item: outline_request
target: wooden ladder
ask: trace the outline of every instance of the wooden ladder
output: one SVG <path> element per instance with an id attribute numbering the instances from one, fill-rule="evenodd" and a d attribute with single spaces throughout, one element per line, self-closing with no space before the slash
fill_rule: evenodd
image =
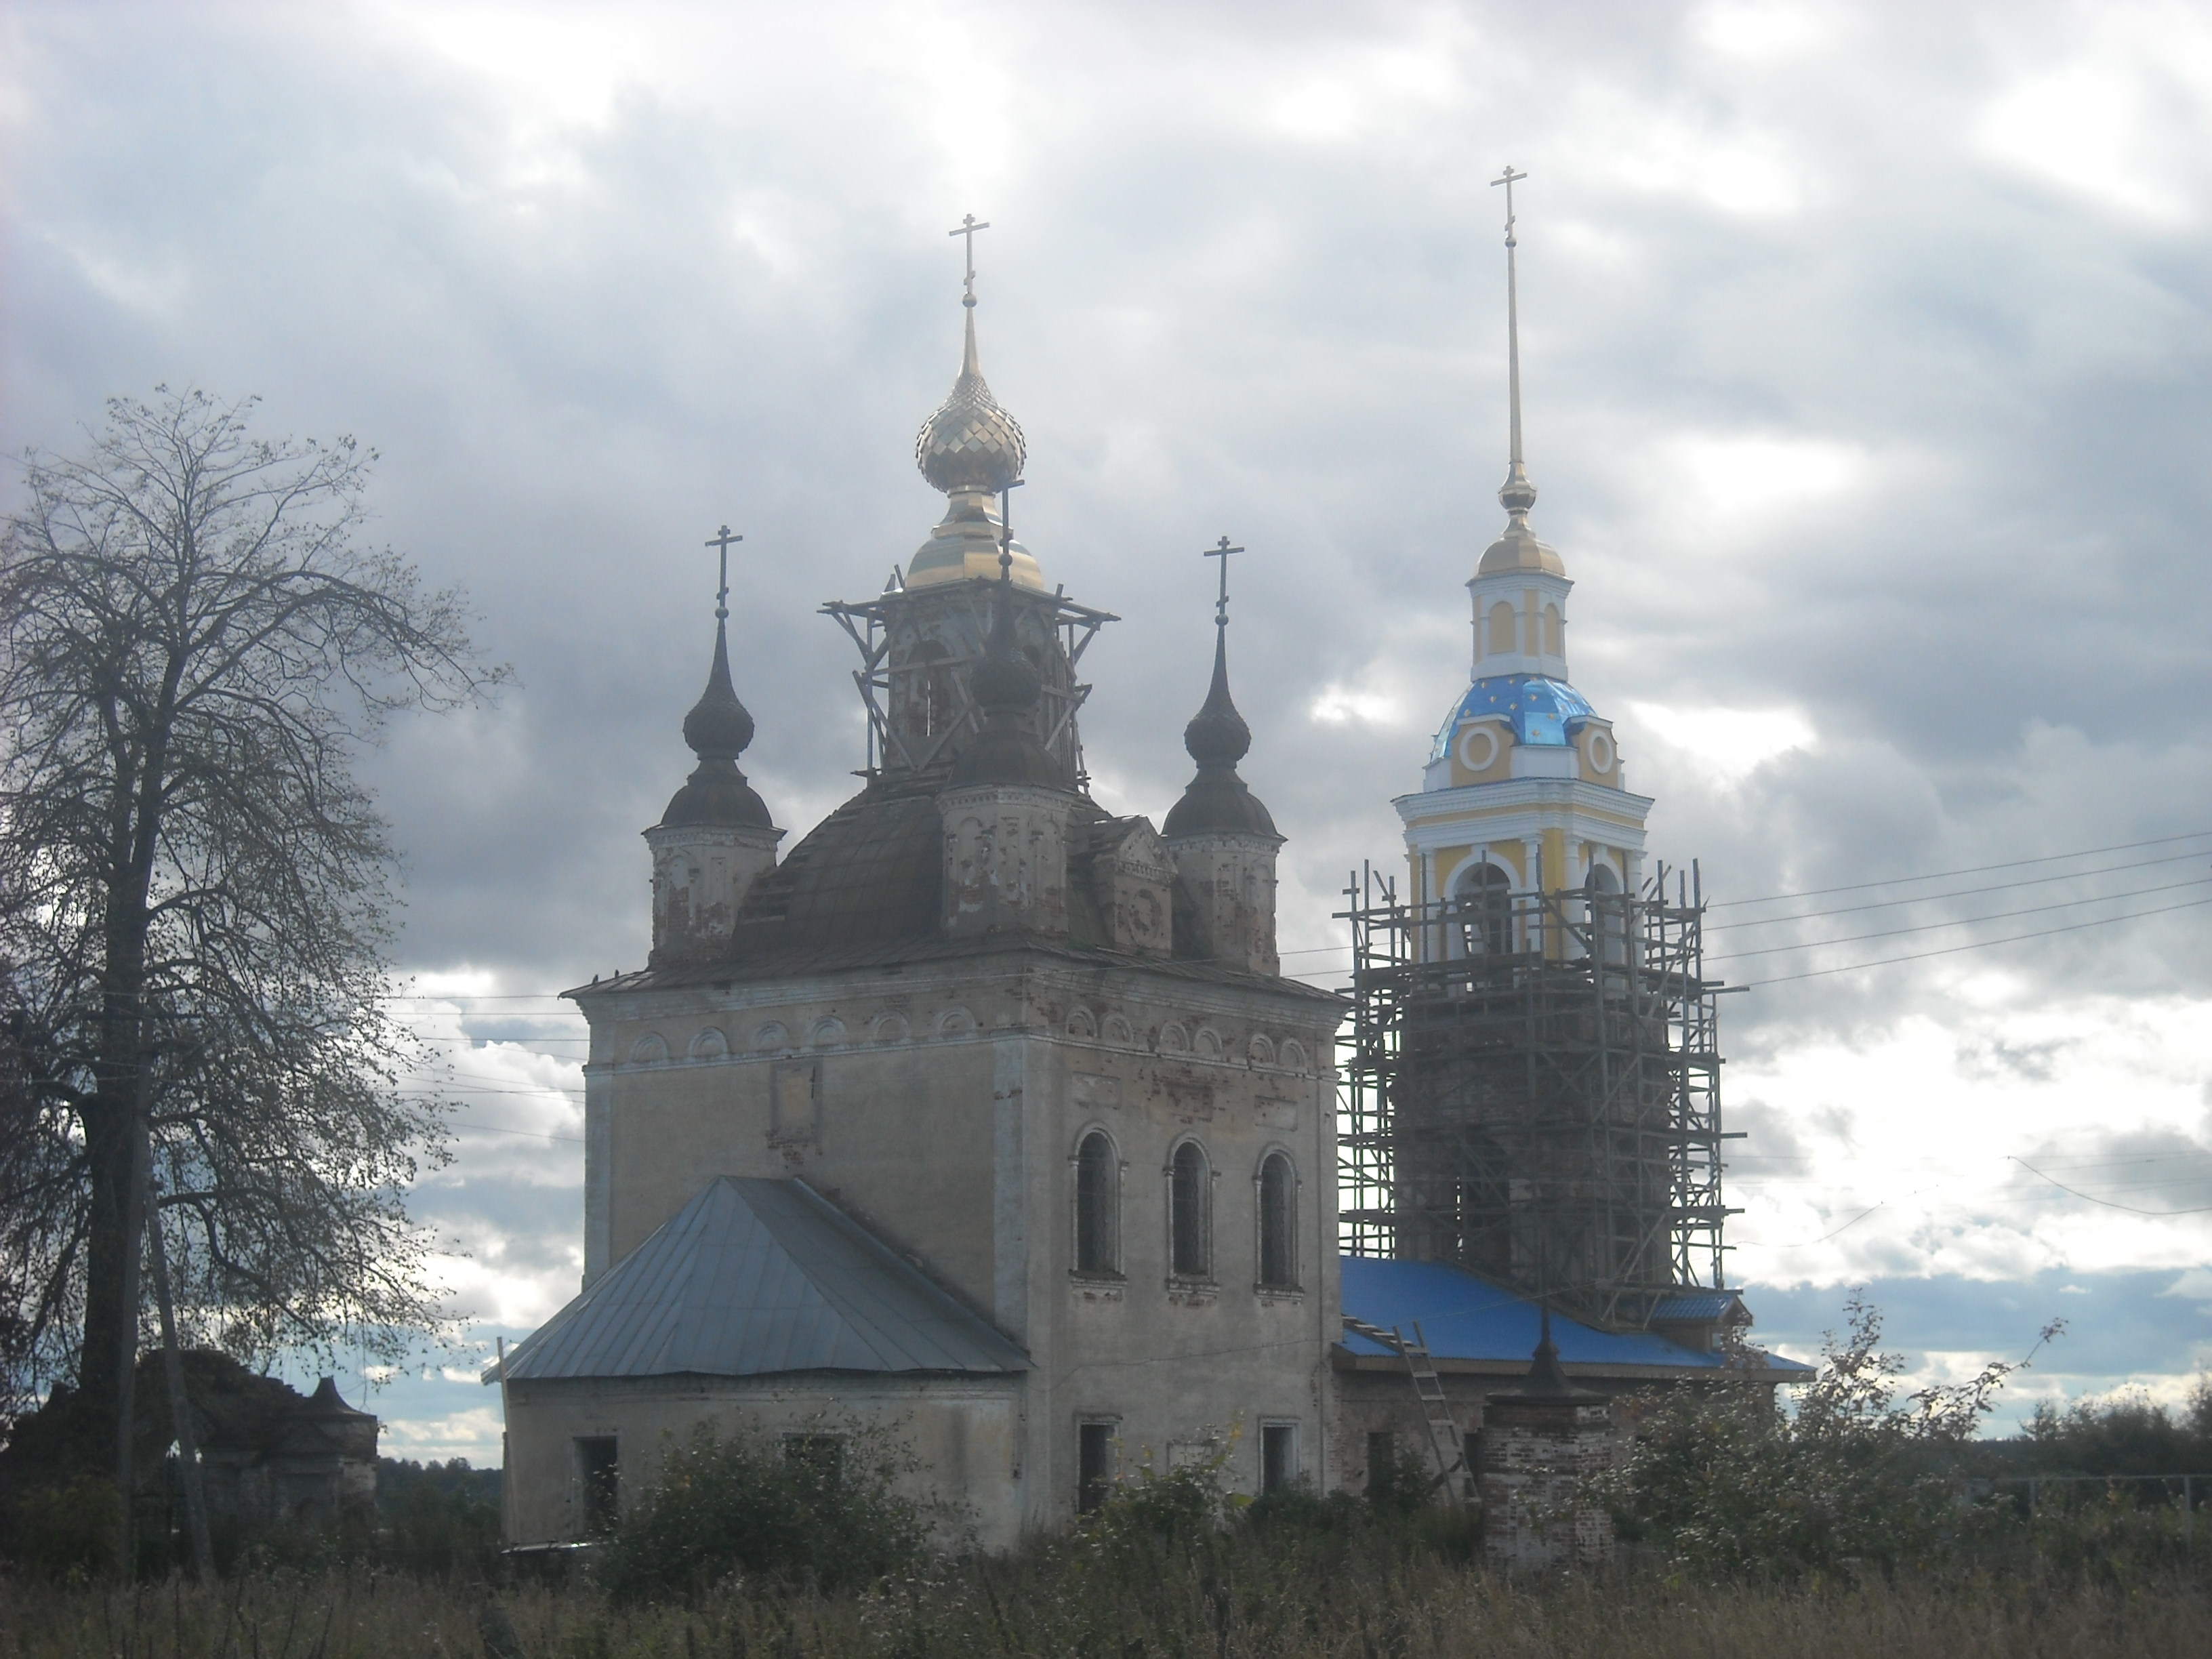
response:
<path id="1" fill-rule="evenodd" d="M 1408 1342 L 1395 1326 L 1386 1330 L 1346 1316 L 1343 1321 L 1346 1329 L 1395 1352 L 1406 1365 L 1422 1409 L 1425 1426 L 1438 1471 L 1431 1485 L 1443 1486 L 1458 1498 L 1452 1477 L 1467 1468 L 1464 1443 L 1418 1322 L 1413 1324 L 1413 1340 Z"/>

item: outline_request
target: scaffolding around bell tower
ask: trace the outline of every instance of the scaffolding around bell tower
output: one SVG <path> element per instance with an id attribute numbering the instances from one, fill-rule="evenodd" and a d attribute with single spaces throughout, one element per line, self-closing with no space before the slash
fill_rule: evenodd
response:
<path id="1" fill-rule="evenodd" d="M 1466 1267 L 1608 1328 L 1642 1327 L 1665 1292 L 1687 1286 L 1722 1287 L 1725 1257 L 1721 1126 L 1717 1001 L 1726 988 L 1703 975 L 1703 901 L 1693 874 L 1660 867 L 1638 890 L 1498 892 L 1433 903 L 1401 903 L 1395 882 L 1366 867 L 1346 889 L 1352 945 L 1352 1028 L 1340 1059 L 1340 1247 L 1346 1255 L 1437 1261 Z"/>

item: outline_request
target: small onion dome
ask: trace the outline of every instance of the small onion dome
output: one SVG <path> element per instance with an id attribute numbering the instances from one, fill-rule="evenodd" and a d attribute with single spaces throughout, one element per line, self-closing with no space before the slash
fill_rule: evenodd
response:
<path id="1" fill-rule="evenodd" d="M 665 826 L 774 827 L 767 808 L 735 763 L 754 736 L 755 722 L 733 690 L 728 663 L 726 623 L 718 619 L 716 641 L 708 683 L 699 701 L 686 715 L 683 729 L 686 743 L 700 758 L 700 763 L 670 802 L 661 822 Z"/>
<path id="2" fill-rule="evenodd" d="M 963 367 L 949 397 L 921 428 L 916 444 L 916 464 L 930 483 L 950 496 L 947 514 L 909 562 L 904 582 L 909 587 L 965 579 L 995 579 L 1002 550 L 1012 554 L 1012 580 L 1022 586 L 1042 592 L 1044 581 L 1036 560 L 1019 542 L 1006 543 L 994 498 L 1020 476 L 1026 457 L 1025 439 L 1018 424 L 994 399 L 980 371 L 973 309 L 967 315 Z"/>
<path id="3" fill-rule="evenodd" d="M 1534 570 L 1565 575 L 1564 562 L 1554 550 L 1540 541 L 1528 526 L 1528 516 L 1537 498 L 1537 489 L 1526 476 L 1521 462 L 1512 462 L 1508 478 L 1498 492 L 1499 501 L 1509 511 L 1509 525 L 1502 536 L 1487 548 L 1478 565 L 1478 576 L 1518 570 Z"/>
<path id="4" fill-rule="evenodd" d="M 1278 837 L 1271 814 L 1239 776 L 1235 767 L 1250 749 L 1251 732 L 1231 700 L 1225 661 L 1225 629 L 1218 629 L 1212 679 L 1205 704 L 1185 729 L 1185 747 L 1198 765 L 1198 772 L 1163 823 L 1162 835 L 1171 837 L 1211 832 L 1233 832 Z"/>
<path id="5" fill-rule="evenodd" d="M 1042 686 L 1042 676 L 1020 651 L 1016 636 L 1009 568 L 1003 565 L 995 593 L 994 625 L 984 658 L 971 674 L 970 689 L 985 717 L 984 727 L 957 758 L 949 778 L 952 787 L 984 784 L 1015 784 L 1066 788 L 1068 783 L 1061 766 L 1040 743 L 1032 728 L 1032 718 Z"/>

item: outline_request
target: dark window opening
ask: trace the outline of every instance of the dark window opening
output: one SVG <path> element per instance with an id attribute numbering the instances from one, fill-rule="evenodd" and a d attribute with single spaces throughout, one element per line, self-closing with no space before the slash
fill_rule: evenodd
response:
<path id="1" fill-rule="evenodd" d="M 1295 1229 L 1296 1180 L 1289 1158 L 1279 1152 L 1271 1154 L 1262 1162 L 1260 1183 L 1260 1282 L 1267 1287 L 1294 1288 L 1298 1281 Z"/>
<path id="2" fill-rule="evenodd" d="M 1370 1431 L 1366 1437 L 1367 1496 L 1376 1498 L 1387 1497 L 1394 1487 L 1397 1473 L 1397 1464 L 1395 1434 L 1389 1431 Z"/>
<path id="3" fill-rule="evenodd" d="M 1205 1154 L 1194 1142 L 1185 1142 L 1175 1153 L 1171 1168 L 1171 1273 L 1178 1277 L 1202 1279 L 1211 1276 L 1209 1207 L 1211 1182 Z"/>
<path id="4" fill-rule="evenodd" d="M 617 1441 L 613 1436 L 578 1438 L 575 1443 L 583 1534 L 599 1537 L 613 1529 L 619 1517 L 619 1494 Z"/>
<path id="5" fill-rule="evenodd" d="M 1105 1133 L 1095 1132 L 1085 1138 L 1079 1150 L 1077 1162 L 1076 1268 L 1079 1272 L 1106 1273 L 1119 1270 L 1118 1212 L 1118 1161 Z"/>
<path id="6" fill-rule="evenodd" d="M 1100 1508 L 1110 1496 L 1115 1473 L 1115 1425 L 1109 1423 L 1085 1423 L 1079 1425 L 1079 1445 L 1078 1509 L 1079 1513 L 1090 1513 Z"/>
<path id="7" fill-rule="evenodd" d="M 1452 940 L 1454 954 L 1463 957 L 1508 954 L 1511 950 L 1513 932 L 1512 902 L 1509 877 L 1495 866 L 1485 863 L 1468 872 L 1457 884 Z"/>
<path id="8" fill-rule="evenodd" d="M 1261 1492 L 1263 1496 L 1289 1490 L 1297 1480 L 1296 1426 L 1290 1425 L 1263 1425 L 1261 1432 L 1262 1474 Z"/>

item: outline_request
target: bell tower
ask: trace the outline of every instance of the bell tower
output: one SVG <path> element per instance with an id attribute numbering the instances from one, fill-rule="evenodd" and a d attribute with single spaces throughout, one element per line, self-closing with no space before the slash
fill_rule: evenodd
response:
<path id="1" fill-rule="evenodd" d="M 1642 1326 L 1675 1286 L 1720 1284 L 1723 1220 L 1715 988 L 1702 980 L 1701 903 L 1644 866 L 1650 799 L 1630 792 L 1612 725 L 1570 681 L 1566 647 L 1570 581 L 1563 558 L 1529 525 L 1538 491 L 1528 475 L 1522 442 L 1513 185 L 1525 175 L 1506 169 L 1506 218 L 1510 435 L 1508 474 L 1498 495 L 1508 520 L 1468 580 L 1474 637 L 1469 684 L 1454 696 L 1431 744 L 1419 791 L 1395 799 L 1407 841 L 1406 886 L 1371 880 L 1352 894 L 1356 1014 L 1344 1121 L 1352 1252 L 1443 1261 L 1471 1269 L 1602 1324 Z"/>

